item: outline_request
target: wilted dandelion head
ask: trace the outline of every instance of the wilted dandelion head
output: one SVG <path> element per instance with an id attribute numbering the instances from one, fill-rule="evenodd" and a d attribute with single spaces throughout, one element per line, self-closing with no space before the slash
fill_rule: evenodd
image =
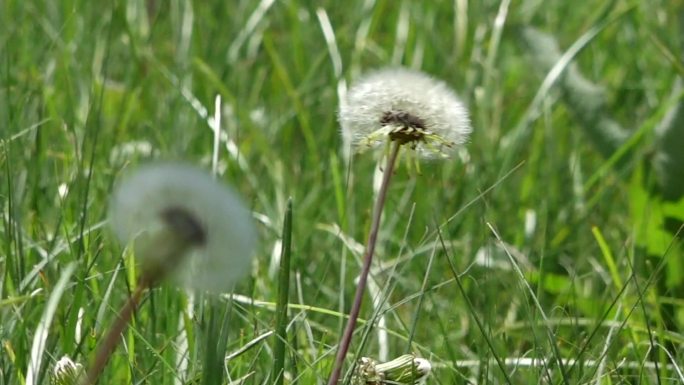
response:
<path id="1" fill-rule="evenodd" d="M 203 171 L 188 165 L 173 163 L 160 163 L 143 166 L 127 176 L 117 187 L 112 197 L 109 210 L 111 226 L 118 238 L 125 244 L 133 243 L 136 257 L 142 266 L 143 275 L 154 282 L 168 275 L 183 285 L 197 289 L 218 292 L 229 290 L 238 280 L 249 272 L 252 252 L 256 241 L 256 234 L 251 215 L 235 193 Z"/>
<path id="2" fill-rule="evenodd" d="M 467 109 L 451 89 L 443 82 L 435 79 L 421 72 L 400 68 L 393 68 L 376 71 L 364 76 L 352 85 L 346 97 L 341 103 L 339 118 L 343 133 L 357 148 L 375 147 L 391 141 L 408 145 L 424 157 L 444 156 L 448 154 L 449 150 L 465 142 L 471 130 Z"/>

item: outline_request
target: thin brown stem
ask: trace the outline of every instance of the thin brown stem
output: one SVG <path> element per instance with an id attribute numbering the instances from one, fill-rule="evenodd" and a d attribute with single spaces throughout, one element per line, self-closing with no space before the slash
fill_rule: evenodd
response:
<path id="1" fill-rule="evenodd" d="M 149 286 L 149 281 L 145 279 L 141 279 L 132 295 L 129 298 L 120 311 L 118 316 L 105 338 L 101 344 L 94 361 L 90 367 L 81 385 L 95 385 L 99 376 L 103 370 L 112 354 L 118 344 L 120 337 L 125 330 L 138 306 L 143 293 Z"/>
<path id="2" fill-rule="evenodd" d="M 380 222 L 388 188 L 401 144 L 399 141 L 393 141 L 384 171 L 383 178 L 374 208 L 370 232 L 363 260 L 362 270 L 356 290 L 354 299 L 347 324 L 340 342 L 333 369 L 327 385 L 336 385 L 339 380 L 346 355 L 349 349 L 355 325 L 359 315 L 367 280 L 371 266 L 379 230 Z"/>

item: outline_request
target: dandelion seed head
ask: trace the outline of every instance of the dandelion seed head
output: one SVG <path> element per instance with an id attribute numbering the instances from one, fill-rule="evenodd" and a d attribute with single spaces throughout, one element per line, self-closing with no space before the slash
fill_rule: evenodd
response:
<path id="1" fill-rule="evenodd" d="M 415 149 L 422 157 L 444 156 L 453 148 L 466 142 L 471 130 L 470 122 L 467 109 L 452 90 L 445 83 L 420 72 L 402 68 L 393 68 L 376 71 L 364 76 L 352 85 L 340 106 L 339 119 L 343 133 L 358 148 L 381 146 L 389 140 L 406 144 Z"/>
<path id="2" fill-rule="evenodd" d="M 250 213 L 235 193 L 203 171 L 191 166 L 175 163 L 159 163 L 143 166 L 125 178 L 117 187 L 110 202 L 109 214 L 111 227 L 121 242 L 127 245 L 133 242 L 136 257 L 140 262 L 143 272 L 155 276 L 169 276 L 180 284 L 192 288 L 217 292 L 229 290 L 238 280 L 249 272 L 251 264 L 251 255 L 256 242 L 256 234 Z"/>

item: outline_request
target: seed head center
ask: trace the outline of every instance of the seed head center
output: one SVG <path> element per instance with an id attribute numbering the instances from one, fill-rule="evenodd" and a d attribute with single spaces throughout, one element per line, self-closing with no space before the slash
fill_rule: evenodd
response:
<path id="1" fill-rule="evenodd" d="M 161 217 L 169 228 L 186 243 L 193 246 L 202 246 L 206 241 L 207 236 L 204 228 L 198 220 L 193 215 L 183 208 L 177 207 L 171 207 L 166 209 L 161 213 Z"/>
<path id="2" fill-rule="evenodd" d="M 390 125 L 395 127 L 389 134 L 390 140 L 397 141 L 402 145 L 407 143 L 423 141 L 427 133 L 426 130 L 425 123 L 421 118 L 404 111 L 389 111 L 384 113 L 380 120 L 381 125 L 385 126 Z"/>

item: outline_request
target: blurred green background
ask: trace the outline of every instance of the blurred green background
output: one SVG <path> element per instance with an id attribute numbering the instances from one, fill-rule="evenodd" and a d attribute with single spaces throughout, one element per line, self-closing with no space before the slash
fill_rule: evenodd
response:
<path id="1" fill-rule="evenodd" d="M 107 199 L 115 181 L 126 170 L 151 159 L 181 159 L 210 169 L 214 138 L 210 122 L 217 110 L 221 117 L 219 176 L 242 193 L 258 219 L 261 242 L 251 277 L 236 287 L 234 300 L 194 295 L 167 285 L 150 292 L 100 382 L 147 384 L 231 383 L 261 384 L 272 382 L 274 312 L 280 231 L 288 196 L 294 199 L 293 255 L 286 369 L 286 383 L 315 384 L 326 380 L 353 291 L 370 218 L 377 155 L 350 153 L 340 138 L 336 115 L 340 96 L 360 74 L 376 68 L 401 65 L 425 71 L 453 87 L 470 108 L 474 131 L 470 141 L 452 160 L 422 163 L 420 174 L 399 166 L 390 190 L 371 287 L 348 362 L 364 355 L 385 361 L 409 351 L 432 361 L 434 371 L 427 383 L 458 384 L 663 384 L 684 382 L 681 350 L 684 340 L 684 262 L 680 234 L 684 217 L 684 126 L 682 103 L 684 4 L 681 0 L 549 1 L 414 1 L 404 0 L 296 1 L 75 1 L 0 0 L 0 336 L 0 384 L 24 384 L 29 371 L 35 384 L 45 384 L 54 363 L 65 353 L 84 365 L 136 281 L 133 261 L 106 228 Z M 216 354 L 217 327 L 223 321 L 221 340 L 228 344 Z"/>

